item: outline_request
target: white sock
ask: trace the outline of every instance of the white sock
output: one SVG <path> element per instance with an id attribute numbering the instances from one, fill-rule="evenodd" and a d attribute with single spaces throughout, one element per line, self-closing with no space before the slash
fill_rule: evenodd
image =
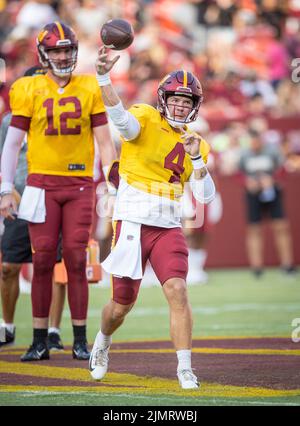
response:
<path id="1" fill-rule="evenodd" d="M 56 333 L 56 334 L 60 335 L 60 329 L 55 327 L 49 327 L 48 330 L 48 334 L 52 333 Z"/>
<path id="2" fill-rule="evenodd" d="M 13 333 L 15 329 L 15 325 L 12 323 L 3 323 L 3 326 L 11 333 Z"/>
<path id="3" fill-rule="evenodd" d="M 203 270 L 204 268 L 205 263 L 207 258 L 207 251 L 203 249 L 198 249 L 198 257 L 199 261 L 198 259 L 200 269 Z"/>
<path id="4" fill-rule="evenodd" d="M 203 270 L 204 265 L 207 257 L 207 253 L 206 250 L 201 249 L 197 249 L 189 248 L 189 268 L 195 270 Z"/>
<path id="5" fill-rule="evenodd" d="M 96 336 L 97 344 L 100 348 L 105 348 L 111 345 L 112 340 L 112 336 L 110 335 L 106 335 L 101 332 L 101 329 Z"/>
<path id="6" fill-rule="evenodd" d="M 191 367 L 191 350 L 178 350 L 180 351 L 176 351 L 178 362 L 177 371 L 189 369 L 190 371 Z"/>

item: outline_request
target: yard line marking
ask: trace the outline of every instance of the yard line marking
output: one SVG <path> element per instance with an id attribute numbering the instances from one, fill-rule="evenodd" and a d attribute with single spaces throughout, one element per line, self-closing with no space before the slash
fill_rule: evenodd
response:
<path id="1" fill-rule="evenodd" d="M 35 386 L 7 385 L 0 385 L 0 392 L 55 392 L 78 393 L 82 392 L 91 393 L 101 393 L 115 394 L 119 393 L 133 395 L 139 394 L 148 395 L 155 395 L 195 397 L 199 400 L 199 398 L 204 397 L 211 398 L 215 397 L 228 398 L 241 398 L 241 403 L 243 398 L 282 397 L 287 397 L 300 396 L 300 389 L 288 390 L 283 390 L 255 387 L 249 387 L 229 386 L 210 383 L 202 383 L 200 389 L 194 390 L 184 390 L 180 389 L 177 380 L 170 380 L 154 378 L 136 376 L 136 379 L 143 382 L 143 386 L 134 388 L 126 387 L 109 387 L 107 382 L 112 379 L 112 372 L 103 383 L 103 386 L 92 387 L 76 386 Z M 119 374 L 120 381 L 124 382 L 121 376 L 124 375 Z"/>
<path id="2" fill-rule="evenodd" d="M 262 355 L 269 356 L 267 355 L 286 356 L 300 356 L 300 350 L 296 349 L 268 349 L 264 348 L 260 349 L 250 349 L 228 348 L 205 348 L 194 347 L 192 350 L 193 353 L 204 354 L 227 354 L 250 355 Z M 110 349 L 110 353 L 117 353 L 121 354 L 132 353 L 150 353 L 154 354 L 169 353 L 175 353 L 175 349 L 169 348 L 164 348 L 142 349 L 144 348 L 134 349 L 129 348 L 121 349 L 114 349 Z M 8 355 L 19 355 L 23 353 L 23 350 L 7 350 L 2 352 L 3 354 Z M 65 350 L 62 352 L 55 352 L 51 353 L 51 357 L 58 357 L 62 355 L 68 355 L 73 352 L 70 350 Z"/>

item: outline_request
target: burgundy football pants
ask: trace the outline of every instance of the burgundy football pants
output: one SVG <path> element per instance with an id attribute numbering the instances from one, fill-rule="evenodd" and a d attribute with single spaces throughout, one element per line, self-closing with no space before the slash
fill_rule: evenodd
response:
<path id="1" fill-rule="evenodd" d="M 186 241 L 181 228 L 164 228 L 145 225 L 141 225 L 142 269 L 144 274 L 147 260 L 149 260 L 157 277 L 162 285 L 168 280 L 172 278 L 179 278 L 186 280 L 188 269 L 188 250 Z M 113 294 L 112 299 L 119 304 L 126 305 L 134 303 L 137 298 L 142 279 L 132 279 L 128 277 L 122 277 L 112 276 L 112 282 Z M 118 221 L 116 225 L 114 241 L 117 242 L 121 231 L 122 221 Z"/>
<path id="2" fill-rule="evenodd" d="M 88 243 L 93 211 L 94 198 L 93 183 L 91 178 L 85 178 L 57 176 L 30 175 L 28 179 L 29 185 L 45 188 L 46 216 L 46 223 L 30 223 L 29 228 L 32 247 L 34 271 L 32 285 L 32 310 L 34 318 L 45 318 L 49 316 L 52 292 L 53 271 L 56 261 L 58 240 L 60 232 L 62 233 L 63 256 L 68 276 L 68 297 L 72 320 L 83 320 L 87 318 L 88 296 L 88 284 L 86 274 L 86 248 Z"/>

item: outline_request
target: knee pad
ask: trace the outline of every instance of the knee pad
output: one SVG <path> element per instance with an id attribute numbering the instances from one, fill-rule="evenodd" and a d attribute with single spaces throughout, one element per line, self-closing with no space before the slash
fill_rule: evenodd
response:
<path id="1" fill-rule="evenodd" d="M 86 274 L 86 260 L 87 256 L 85 248 L 71 248 L 67 247 L 66 249 L 64 246 L 63 251 L 63 255 L 67 270 L 78 274 L 82 273 Z"/>
<path id="2" fill-rule="evenodd" d="M 49 251 L 35 251 L 33 254 L 34 273 L 38 273 L 44 275 L 51 272 L 53 269 L 56 262 L 56 255 L 57 255 L 56 251 L 51 251 L 47 250 Z"/>
<path id="3" fill-rule="evenodd" d="M 57 247 L 58 241 L 56 240 L 50 236 L 39 236 L 41 237 L 36 237 L 32 242 L 32 249 L 33 253 L 38 252 L 51 252 L 56 251 Z"/>
<path id="4" fill-rule="evenodd" d="M 129 305 L 135 302 L 137 298 L 141 281 L 142 280 L 132 280 L 128 278 L 121 278 L 113 277 L 113 300 L 118 303 L 122 305 Z"/>

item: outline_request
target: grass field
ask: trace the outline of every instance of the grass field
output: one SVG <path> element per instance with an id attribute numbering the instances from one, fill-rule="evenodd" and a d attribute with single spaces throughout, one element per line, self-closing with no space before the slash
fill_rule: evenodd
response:
<path id="1" fill-rule="evenodd" d="M 207 286 L 190 286 L 189 292 L 194 314 L 194 335 L 196 345 L 193 357 L 202 372 L 197 372 L 202 383 L 201 390 L 197 393 L 189 391 L 184 393 L 177 387 L 175 355 L 164 340 L 169 340 L 168 308 L 159 287 L 142 288 L 137 304 L 122 327 L 115 333 L 111 356 L 112 369 L 102 386 L 84 387 L 89 381 L 85 363 L 74 363 L 67 351 L 62 359 L 59 354 L 53 357 L 55 365 L 51 366 L 52 359 L 47 363 L 49 374 L 39 369 L 43 363 L 24 365 L 18 362 L 19 353 L 18 346 L 28 346 L 32 337 L 30 296 L 22 294 L 18 303 L 16 319 L 17 331 L 17 341 L 11 352 L 4 351 L 0 352 L 0 405 L 79 405 L 88 405 L 133 406 L 146 405 L 150 406 L 245 405 L 267 404 L 300 405 L 300 382 L 299 367 L 300 343 L 291 343 L 292 320 L 300 317 L 300 304 L 299 277 L 291 279 L 284 276 L 276 269 L 269 269 L 261 279 L 255 281 L 247 270 L 225 270 L 209 271 L 210 281 Z M 101 308 L 110 297 L 110 289 L 90 286 L 89 318 L 88 323 L 88 339 L 91 344 L 98 329 Z M 62 327 L 62 337 L 65 345 L 73 343 L 68 310 L 66 306 Z M 140 342 L 156 339 L 156 349 L 150 350 L 145 347 L 132 351 L 125 345 L 129 342 Z M 249 364 L 256 379 L 248 386 L 239 382 L 245 375 Z M 156 370 L 158 359 L 161 364 L 165 361 L 174 369 L 174 373 L 162 372 Z M 13 364 L 19 377 L 17 384 L 12 385 L 10 381 Z M 277 368 L 282 368 L 282 375 L 267 369 L 276 358 Z M 141 365 L 142 371 L 138 374 L 133 370 L 126 371 L 126 364 L 133 369 L 132 364 Z M 252 338 L 284 337 L 281 341 L 258 339 L 256 347 Z M 49 382 L 37 383 L 32 377 L 40 378 L 39 370 Z M 74 380 L 67 385 L 58 382 L 65 377 Z M 57 386 L 50 378 L 58 380 Z M 26 378 L 23 383 L 21 379 L 22 374 Z M 206 376 L 206 366 L 210 373 Z M 136 385 L 140 381 L 146 385 Z"/>

